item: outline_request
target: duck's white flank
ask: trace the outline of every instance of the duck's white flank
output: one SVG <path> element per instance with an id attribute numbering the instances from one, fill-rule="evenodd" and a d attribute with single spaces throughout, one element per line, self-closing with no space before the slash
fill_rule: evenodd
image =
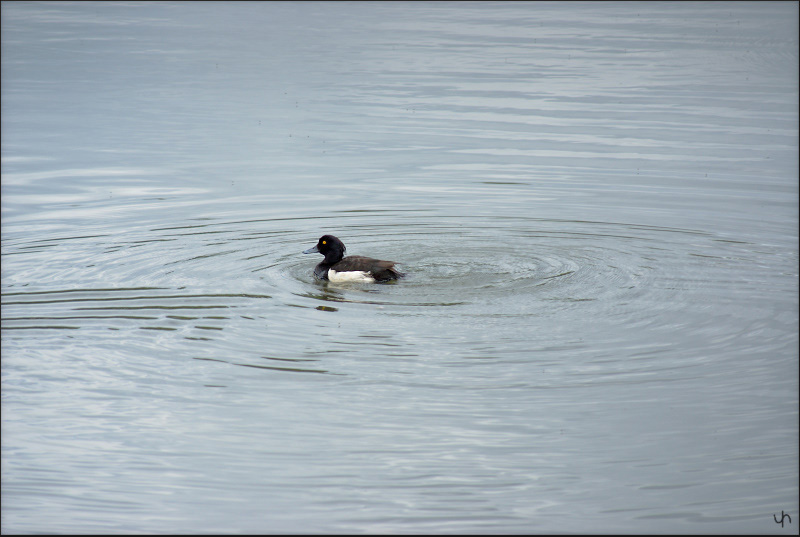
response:
<path id="1" fill-rule="evenodd" d="M 327 277 L 330 282 L 359 282 L 374 283 L 375 279 L 366 271 L 354 271 L 338 272 L 329 268 Z"/>

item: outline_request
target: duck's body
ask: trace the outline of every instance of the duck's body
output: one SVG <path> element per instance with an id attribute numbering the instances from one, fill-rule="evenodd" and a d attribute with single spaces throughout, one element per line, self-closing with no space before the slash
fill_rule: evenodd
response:
<path id="1" fill-rule="evenodd" d="M 353 256 L 343 257 L 346 249 L 341 240 L 331 235 L 326 235 L 320 238 L 316 246 L 304 251 L 303 253 L 320 253 L 325 256 L 324 260 L 315 267 L 314 273 L 317 278 L 334 282 L 354 281 L 367 282 L 384 282 L 394 280 L 403 276 L 394 266 L 396 262 L 380 260 L 362 256 Z"/>

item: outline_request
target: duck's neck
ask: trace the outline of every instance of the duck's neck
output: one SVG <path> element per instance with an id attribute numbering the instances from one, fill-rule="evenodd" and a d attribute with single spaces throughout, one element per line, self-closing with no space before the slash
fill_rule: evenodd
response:
<path id="1" fill-rule="evenodd" d="M 324 259 L 322 263 L 327 266 L 331 266 L 341 261 L 344 256 L 344 252 L 340 250 L 333 250 L 328 252 Z"/>

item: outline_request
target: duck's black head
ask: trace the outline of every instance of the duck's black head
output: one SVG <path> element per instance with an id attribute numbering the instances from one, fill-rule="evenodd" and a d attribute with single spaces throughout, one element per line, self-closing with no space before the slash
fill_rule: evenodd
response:
<path id="1" fill-rule="evenodd" d="M 315 253 L 319 253 L 325 256 L 324 262 L 330 264 L 338 262 L 343 258 L 346 251 L 346 248 L 342 241 L 332 235 L 324 235 L 319 240 L 316 246 L 304 251 L 303 254 Z"/>

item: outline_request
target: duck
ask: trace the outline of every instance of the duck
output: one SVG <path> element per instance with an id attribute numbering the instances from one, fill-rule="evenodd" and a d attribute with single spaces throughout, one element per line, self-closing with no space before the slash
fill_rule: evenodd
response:
<path id="1" fill-rule="evenodd" d="M 321 237 L 316 246 L 303 251 L 304 254 L 319 253 L 325 256 L 324 260 L 315 266 L 314 273 L 318 279 L 334 282 L 364 282 L 369 283 L 394 281 L 406 275 L 394 268 L 395 262 L 375 259 L 362 256 L 352 256 L 344 257 L 346 250 L 344 243 L 337 237 L 325 234 Z"/>

